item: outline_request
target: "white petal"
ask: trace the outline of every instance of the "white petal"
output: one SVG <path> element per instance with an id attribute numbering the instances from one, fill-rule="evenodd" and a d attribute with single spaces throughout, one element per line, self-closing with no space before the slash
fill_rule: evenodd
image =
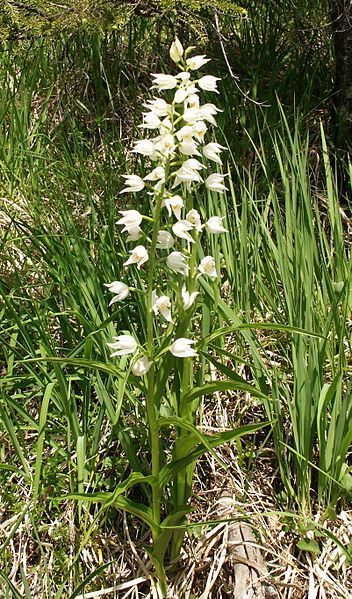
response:
<path id="1" fill-rule="evenodd" d="M 174 42 L 171 45 L 169 52 L 169 54 L 174 63 L 178 63 L 182 57 L 184 52 L 183 47 L 180 41 L 176 35 Z"/>
<path id="2" fill-rule="evenodd" d="M 154 145 L 152 141 L 147 139 L 145 140 L 140 140 L 136 142 L 132 151 L 134 153 L 138 153 L 142 155 L 150 157 L 153 154 L 154 150 Z"/>
<path id="3" fill-rule="evenodd" d="M 192 237 L 189 233 L 188 231 L 191 231 L 193 227 L 188 221 L 184 220 L 180 220 L 172 226 L 172 230 L 173 232 L 176 236 L 186 240 L 191 243 L 195 243 Z"/>
<path id="4" fill-rule="evenodd" d="M 167 265 L 173 272 L 187 276 L 189 271 L 189 268 L 186 261 L 186 258 L 181 252 L 175 251 L 169 254 L 166 261 Z"/>
<path id="5" fill-rule="evenodd" d="M 135 376 L 143 376 L 148 373 L 149 370 L 153 362 L 148 360 L 147 356 L 138 359 L 133 363 L 131 368 L 132 372 Z"/>
<path id="6" fill-rule="evenodd" d="M 173 76 L 168 74 L 151 74 L 154 79 L 154 83 L 153 87 L 157 88 L 160 90 L 165 90 L 172 89 L 177 86 L 177 81 L 176 77 Z"/>
<path id="7" fill-rule="evenodd" d="M 188 310 L 193 304 L 199 292 L 193 292 L 190 294 L 187 290 L 185 286 L 184 287 L 183 285 L 181 295 L 182 293 L 183 306 L 185 310 Z"/>
<path id="8" fill-rule="evenodd" d="M 211 60 L 207 58 L 206 60 L 205 55 L 198 55 L 187 59 L 186 62 L 187 65 L 190 70 L 198 70 L 208 62 Z"/>
<path id="9" fill-rule="evenodd" d="M 170 352 L 176 357 L 186 358 L 189 357 L 193 357 L 197 355 L 197 352 L 190 346 L 196 341 L 185 338 L 179 338 L 173 342 L 170 348 Z"/>
<path id="10" fill-rule="evenodd" d="M 142 178 L 136 175 L 123 175 L 123 177 L 127 186 L 127 187 L 120 191 L 121 195 L 123 193 L 136 192 L 141 191 L 145 186 L 145 184 Z"/>
<path id="11" fill-rule="evenodd" d="M 206 224 L 206 228 L 209 233 L 217 234 L 221 233 L 225 233 L 229 231 L 222 225 L 222 220 L 225 218 L 223 217 L 214 216 L 209 218 Z"/>
<path id="12" fill-rule="evenodd" d="M 217 173 L 215 173 L 211 175 L 205 180 L 205 184 L 207 188 L 211 190 L 216 192 L 221 193 L 227 190 L 228 189 L 223 183 L 223 181 L 225 177 L 225 175 L 221 175 Z"/>
<path id="13" fill-rule="evenodd" d="M 219 93 L 217 89 L 217 81 L 221 79 L 220 78 L 212 76 L 213 75 L 206 75 L 198 80 L 198 84 L 200 88 L 206 91 L 212 91 L 218 93 Z"/>

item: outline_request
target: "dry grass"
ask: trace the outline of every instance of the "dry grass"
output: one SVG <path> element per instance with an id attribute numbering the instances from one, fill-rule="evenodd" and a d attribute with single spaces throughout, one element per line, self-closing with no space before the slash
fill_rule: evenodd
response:
<path id="1" fill-rule="evenodd" d="M 234 596 L 233 548 L 227 541 L 231 520 L 249 522 L 254 531 L 256 542 L 265 560 L 267 571 L 263 572 L 258 564 L 258 583 L 263 582 L 276 590 L 279 599 L 346 599 L 352 592 L 352 566 L 347 563 L 345 555 L 335 542 L 324 535 L 321 539 L 321 553 L 315 557 L 296 548 L 300 537 L 295 514 L 291 520 L 282 513 L 277 498 L 278 477 L 275 455 L 268 446 L 252 461 L 250 470 L 244 469 L 244 459 L 233 445 L 222 449 L 221 456 L 229 469 L 224 472 L 211 456 L 202 460 L 198 465 L 194 487 L 194 511 L 188 538 L 178 563 L 173 566 L 170 581 L 169 598 L 219 599 Z M 91 534 L 85 539 L 78 538 L 77 521 L 74 505 L 70 502 L 63 503 L 59 512 L 50 510 L 50 499 L 39 507 L 40 513 L 35 525 L 31 504 L 30 486 L 16 477 L 17 499 L 21 509 L 10 514 L 2 500 L 0 539 L 2 547 L 8 537 L 13 536 L 2 555 L 12 566 L 9 578 L 23 594 L 25 589 L 21 581 L 24 577 L 28 583 L 31 597 L 51 598 L 49 581 L 58 575 L 58 553 L 64 553 L 67 569 L 79 566 L 83 578 L 104 564 L 109 564 L 93 582 L 93 590 L 77 595 L 82 599 L 100 597 L 156 599 L 158 593 L 153 585 L 152 568 L 144 548 L 148 543 L 148 538 L 141 536 L 139 523 L 119 513 L 114 520 L 94 524 L 92 515 L 88 515 L 88 524 L 92 526 Z M 227 397 L 215 402 L 211 407 L 205 402 L 203 408 L 203 431 L 212 433 L 226 430 L 231 424 L 230 414 L 238 410 L 238 400 L 234 397 Z M 342 510 L 334 522 L 321 522 L 346 548 L 352 535 L 352 511 Z M 71 575 L 65 592 L 60 596 L 69 598 L 74 590 Z M 11 451 L 10 445 L 5 445 L 5 455 Z M 81 551 L 77 562 L 77 548 L 81 543 Z M 202 522 L 212 522 L 203 528 L 198 525 Z M 226 501 L 221 500 L 226 490 Z M 16 526 L 16 534 L 10 534 Z M 105 442 L 109 438 L 106 430 Z M 6 596 L 4 584 L 2 592 Z M 19 524 L 21 510 L 23 515 Z"/>

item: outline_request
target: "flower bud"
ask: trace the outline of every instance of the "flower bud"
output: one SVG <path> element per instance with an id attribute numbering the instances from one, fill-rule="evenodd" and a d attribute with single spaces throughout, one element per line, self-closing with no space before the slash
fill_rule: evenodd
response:
<path id="1" fill-rule="evenodd" d="M 177 64 L 180 60 L 183 55 L 184 52 L 183 47 L 180 41 L 176 35 L 175 39 L 170 48 L 169 53 L 172 60 Z"/>
<path id="2" fill-rule="evenodd" d="M 152 362 L 148 360 L 147 356 L 138 359 L 133 363 L 131 368 L 132 372 L 135 376 L 143 376 L 148 373 L 149 370 L 152 364 Z"/>

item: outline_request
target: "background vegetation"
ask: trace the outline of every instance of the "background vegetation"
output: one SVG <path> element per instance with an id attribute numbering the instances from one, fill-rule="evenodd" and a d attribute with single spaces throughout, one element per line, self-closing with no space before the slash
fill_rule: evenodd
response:
<path id="1" fill-rule="evenodd" d="M 5 597 L 74 597 L 83 591 L 98 590 L 117 578 L 110 561 L 118 558 L 104 540 L 123 538 L 123 518 L 116 510 L 59 502 L 57 498 L 74 492 L 111 490 L 128 472 L 128 462 L 143 468 L 148 461 L 139 394 L 126 394 L 124 385 L 115 381 L 106 345 L 116 328 L 133 330 L 141 310 L 137 297 L 126 307 L 109 313 L 103 284 L 119 278 L 125 249 L 116 227 L 121 175 L 134 160 L 129 153 L 152 72 L 169 68 L 168 48 L 174 32 L 213 58 L 209 71 L 221 77 L 218 141 L 226 145 L 230 190 L 226 200 L 210 195 L 199 199 L 200 211 L 226 213 L 231 234 L 221 239 L 222 299 L 207 286 L 202 321 L 203 336 L 220 326 L 240 327 L 224 345 L 214 340 L 214 364 L 229 378 L 241 375 L 268 399 L 264 401 L 233 393 L 222 396 L 229 428 L 257 419 L 273 422 L 263 435 L 237 443 L 237 459 L 250 480 L 262 466 L 263 455 L 270 454 L 270 477 L 276 509 L 283 512 L 278 533 L 293 535 L 292 554 L 306 564 L 320 556 L 328 535 L 342 552 L 336 521 L 349 509 L 352 484 L 349 459 L 352 436 L 351 393 L 351 241 L 350 168 L 346 151 L 348 127 L 342 140 L 336 137 L 334 41 L 327 4 L 321 1 L 244 2 L 240 8 L 233 2 L 129 2 L 60 2 L 19 3 L 6 0 L 0 10 L 0 183 L 1 205 L 0 356 L 2 376 L 0 390 L 1 447 L 0 484 L 2 525 L 0 531 L 0 587 Z M 343 571 L 351 557 L 351 546 L 345 543 L 343 559 L 332 557 L 329 566 L 328 596 L 345 597 L 351 591 Z M 286 325 L 309 330 L 315 335 L 308 336 L 282 331 Z M 145 533 L 138 523 L 132 537 L 138 545 Z M 213 410 L 218 400 L 209 396 L 205 410 Z M 247 501 L 249 492 L 244 486 L 237 500 Z M 218 310 L 209 311 L 214 298 Z"/>

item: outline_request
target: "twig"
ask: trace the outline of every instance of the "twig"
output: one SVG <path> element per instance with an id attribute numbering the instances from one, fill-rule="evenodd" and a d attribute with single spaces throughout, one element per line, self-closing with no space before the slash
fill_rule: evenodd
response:
<path id="1" fill-rule="evenodd" d="M 247 99 L 254 104 L 258 106 L 267 107 L 272 106 L 269 104 L 258 102 L 252 98 L 247 94 L 243 91 L 238 82 L 239 78 L 234 74 L 231 66 L 228 59 L 223 41 L 223 36 L 220 30 L 219 20 L 217 12 L 215 12 L 215 21 L 217 33 L 218 33 L 219 41 L 223 56 L 231 77 L 233 78 L 235 85 L 242 95 Z"/>

